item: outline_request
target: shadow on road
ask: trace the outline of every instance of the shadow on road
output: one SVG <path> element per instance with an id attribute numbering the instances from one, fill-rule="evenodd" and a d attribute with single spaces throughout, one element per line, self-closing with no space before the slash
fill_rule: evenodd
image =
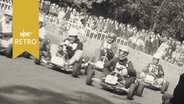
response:
<path id="1" fill-rule="evenodd" d="M 54 92 L 46 89 L 40 89 L 24 86 L 12 86 L 8 87 L 0 88 L 0 104 L 113 104 L 113 103 L 97 95 L 89 93 L 83 92 L 73 92 L 75 93 L 79 95 L 80 96 L 74 95 L 69 95 L 67 94 Z M 82 98 L 81 95 L 83 95 L 87 97 L 86 99 Z"/>

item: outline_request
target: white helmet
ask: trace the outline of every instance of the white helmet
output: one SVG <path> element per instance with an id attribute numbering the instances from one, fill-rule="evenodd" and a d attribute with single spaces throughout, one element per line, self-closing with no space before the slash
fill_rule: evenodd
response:
<path id="1" fill-rule="evenodd" d="M 153 58 L 158 59 L 160 59 L 162 57 L 157 53 L 153 55 Z"/>
<path id="2" fill-rule="evenodd" d="M 78 32 L 79 32 L 76 28 L 72 28 L 68 31 L 68 35 L 71 36 L 78 36 Z"/>
<path id="3" fill-rule="evenodd" d="M 129 53 L 129 48 L 126 46 L 120 46 L 119 50 Z"/>
<path id="4" fill-rule="evenodd" d="M 115 39 L 117 37 L 116 34 L 112 33 L 111 33 L 107 36 L 110 38 Z"/>

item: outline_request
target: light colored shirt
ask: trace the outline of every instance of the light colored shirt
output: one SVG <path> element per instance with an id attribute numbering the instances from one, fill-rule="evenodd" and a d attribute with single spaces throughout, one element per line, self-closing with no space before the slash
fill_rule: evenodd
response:
<path id="1" fill-rule="evenodd" d="M 39 36 L 40 40 L 42 40 L 46 38 L 47 34 L 46 29 L 43 27 L 39 29 Z"/>

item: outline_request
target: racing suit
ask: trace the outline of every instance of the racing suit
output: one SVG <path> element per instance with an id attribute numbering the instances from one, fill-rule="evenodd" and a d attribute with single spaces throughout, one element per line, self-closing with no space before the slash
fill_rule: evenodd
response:
<path id="1" fill-rule="evenodd" d="M 12 21 L 8 22 L 8 24 L 5 20 L 5 17 L 2 17 L 0 21 L 0 35 L 2 39 L 3 37 L 3 40 L 0 39 L 0 44 L 4 47 L 8 47 L 11 43 L 12 45 Z"/>
<path id="2" fill-rule="evenodd" d="M 105 76 L 115 70 L 117 63 L 118 63 L 123 66 L 127 69 L 127 73 L 122 73 L 125 79 L 125 86 L 126 88 L 130 87 L 131 83 L 134 83 L 136 78 L 136 73 L 137 75 L 136 71 L 133 66 L 132 62 L 127 59 L 123 60 L 119 60 L 119 58 L 114 58 L 110 60 L 106 63 L 105 63 L 103 71 L 103 73 Z"/>
<path id="3" fill-rule="evenodd" d="M 40 46 L 40 51 L 46 50 L 46 46 L 47 42 L 48 42 L 46 29 L 43 27 L 42 26 L 39 30 L 39 34 Z"/>
<path id="4" fill-rule="evenodd" d="M 112 44 L 108 43 L 106 42 L 108 41 L 103 41 L 101 46 L 100 49 L 100 57 L 103 56 L 105 56 L 107 53 L 107 56 L 106 56 L 108 60 L 112 59 L 116 53 L 117 51 L 117 43 L 115 42 L 110 43 Z"/>
<path id="5" fill-rule="evenodd" d="M 58 51 L 58 46 L 54 44 L 52 44 L 50 50 L 51 54 L 51 58 L 54 57 L 62 56 L 63 53 L 64 52 L 67 53 L 69 59 L 69 63 L 70 65 L 77 61 L 77 63 L 80 59 L 82 55 L 83 51 L 82 52 L 83 48 L 83 43 L 79 41 L 81 40 L 78 39 L 73 42 L 75 43 L 70 43 L 68 39 L 65 39 L 61 44 L 59 47 L 64 46 L 65 44 L 66 48 L 67 49 L 62 50 L 63 52 L 62 52 Z"/>
<path id="6" fill-rule="evenodd" d="M 162 66 L 159 64 L 155 65 L 157 64 L 150 63 L 146 66 L 147 67 L 143 69 L 140 75 L 140 78 L 145 78 L 146 76 L 146 74 L 151 73 L 155 75 L 157 79 L 159 85 L 163 83 L 164 79 L 163 81 L 164 73 Z"/>

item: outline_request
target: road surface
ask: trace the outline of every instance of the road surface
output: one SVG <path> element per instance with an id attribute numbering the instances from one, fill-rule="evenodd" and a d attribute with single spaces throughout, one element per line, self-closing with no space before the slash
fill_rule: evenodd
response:
<path id="1" fill-rule="evenodd" d="M 143 97 L 135 96 L 133 100 L 127 100 L 125 95 L 121 95 L 103 90 L 98 83 L 94 83 L 93 86 L 89 86 L 85 85 L 85 76 L 83 75 L 78 78 L 73 78 L 70 73 L 65 73 L 58 71 L 54 70 L 48 66 L 38 65 L 33 64 L 33 59 L 26 59 L 22 57 L 15 59 L 9 59 L 4 56 L 0 56 L 0 104 L 160 104 L 161 99 L 161 93 L 158 91 L 154 91 L 149 89 L 145 89 L 143 93 Z M 99 74 L 100 77 L 100 73 Z"/>

